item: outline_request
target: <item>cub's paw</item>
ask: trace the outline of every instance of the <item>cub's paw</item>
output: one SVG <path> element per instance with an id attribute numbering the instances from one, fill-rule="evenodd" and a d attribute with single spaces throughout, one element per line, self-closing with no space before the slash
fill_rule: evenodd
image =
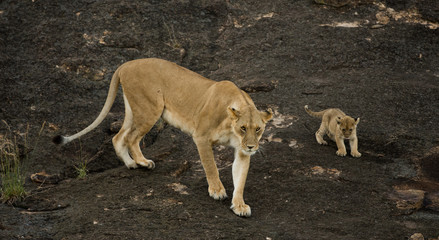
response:
<path id="1" fill-rule="evenodd" d="M 209 190 L 209 196 L 215 199 L 216 200 L 222 200 L 226 198 L 227 198 L 227 196 L 226 191 L 224 187 L 217 189 L 219 190 L 214 190 L 214 189 L 209 187 L 208 192 Z"/>
<path id="2" fill-rule="evenodd" d="M 343 157 L 347 155 L 345 154 L 347 154 L 345 150 L 339 150 L 335 153 L 339 156 L 343 156 Z"/>
<path id="3" fill-rule="evenodd" d="M 155 164 L 152 160 L 144 159 L 143 160 L 136 163 L 139 165 L 145 167 L 149 169 L 153 169 L 155 168 Z"/>
<path id="4" fill-rule="evenodd" d="M 357 151 L 355 152 L 351 152 L 351 155 L 354 157 L 361 157 L 361 153 Z"/>
<path id="5" fill-rule="evenodd" d="M 237 215 L 243 217 L 250 217 L 251 215 L 251 209 L 249 205 L 245 204 L 241 204 L 237 205 L 233 205 L 229 208 Z"/>
<path id="6" fill-rule="evenodd" d="M 318 140 L 318 143 L 321 145 L 328 145 L 327 141 L 323 140 Z"/>

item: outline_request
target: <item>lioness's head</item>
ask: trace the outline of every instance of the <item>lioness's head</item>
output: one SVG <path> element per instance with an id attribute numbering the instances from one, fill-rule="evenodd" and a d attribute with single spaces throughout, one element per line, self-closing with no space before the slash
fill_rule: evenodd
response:
<path id="1" fill-rule="evenodd" d="M 228 113 L 232 120 L 232 128 L 234 133 L 240 140 L 240 144 L 241 150 L 244 154 L 251 155 L 255 153 L 259 148 L 259 141 L 265 129 L 266 124 L 272 117 L 272 110 L 268 109 L 262 112 L 253 107 L 249 106 L 238 110 L 232 107 L 228 107 Z"/>
<path id="2" fill-rule="evenodd" d="M 342 118 L 338 117 L 337 119 L 337 123 L 339 128 L 341 132 L 345 138 L 349 138 L 356 128 L 356 127 L 360 120 L 360 118 L 353 119 L 352 117 L 346 116 Z"/>

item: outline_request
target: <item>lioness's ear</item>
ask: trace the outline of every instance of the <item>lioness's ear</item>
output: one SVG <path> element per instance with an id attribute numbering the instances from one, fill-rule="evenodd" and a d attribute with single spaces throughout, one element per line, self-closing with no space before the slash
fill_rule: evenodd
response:
<path id="1" fill-rule="evenodd" d="M 230 117 L 235 120 L 239 118 L 240 116 L 240 112 L 234 108 L 233 108 L 229 106 L 227 109 L 227 111 Z"/>
<path id="2" fill-rule="evenodd" d="M 356 118 L 355 121 L 356 126 L 359 122 L 361 120 L 359 119 L 361 118 Z"/>
<path id="3" fill-rule="evenodd" d="M 270 120 L 272 119 L 273 115 L 272 109 L 270 108 L 269 107 L 266 111 L 262 112 L 260 112 L 261 117 L 264 122 L 265 123 L 266 123 Z"/>

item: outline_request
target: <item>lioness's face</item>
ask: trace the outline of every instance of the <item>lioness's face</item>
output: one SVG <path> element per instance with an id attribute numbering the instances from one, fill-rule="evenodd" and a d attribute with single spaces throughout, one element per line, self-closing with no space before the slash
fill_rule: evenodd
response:
<path id="1" fill-rule="evenodd" d="M 270 108 L 267 112 L 261 112 L 254 108 L 249 108 L 238 110 L 233 108 L 229 108 L 229 114 L 232 118 L 232 127 L 233 131 L 240 141 L 241 150 L 244 154 L 251 155 L 255 153 L 259 148 L 259 141 L 265 129 L 266 124 L 272 117 L 272 113 Z"/>
<path id="2" fill-rule="evenodd" d="M 337 121 L 338 127 L 339 125 L 340 130 L 345 138 L 349 138 L 351 136 L 355 129 L 359 121 L 359 118 L 355 119 L 351 117 L 347 116 L 338 120 Z"/>

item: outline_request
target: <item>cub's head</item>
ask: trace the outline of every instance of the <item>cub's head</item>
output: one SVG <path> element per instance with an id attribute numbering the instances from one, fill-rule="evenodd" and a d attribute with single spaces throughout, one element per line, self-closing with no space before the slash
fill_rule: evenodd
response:
<path id="1" fill-rule="evenodd" d="M 249 106 L 238 110 L 232 107 L 228 107 L 227 111 L 232 120 L 232 128 L 234 133 L 240 141 L 240 149 L 244 154 L 251 155 L 255 153 L 259 148 L 259 141 L 265 129 L 266 123 L 271 119 L 273 114 L 271 109 L 267 109 L 267 111 L 260 111 L 253 107 Z"/>
<path id="2" fill-rule="evenodd" d="M 337 119 L 337 123 L 340 131 L 345 138 L 349 138 L 352 134 L 356 128 L 356 127 L 360 120 L 360 118 L 357 118 L 355 119 L 351 117 L 347 116 L 343 117 L 338 117 Z"/>

